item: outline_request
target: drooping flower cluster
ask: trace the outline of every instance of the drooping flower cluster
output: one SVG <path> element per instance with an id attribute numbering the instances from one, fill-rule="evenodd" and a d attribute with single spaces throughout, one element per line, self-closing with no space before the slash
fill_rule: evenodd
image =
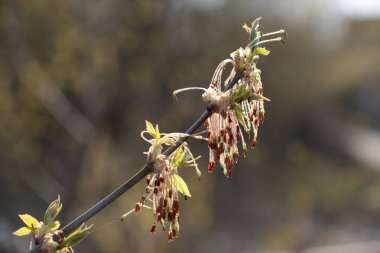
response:
<path id="1" fill-rule="evenodd" d="M 57 200 L 53 201 L 49 206 L 45 213 L 43 221 L 39 221 L 29 214 L 18 215 L 27 226 L 19 229 L 12 234 L 17 236 L 32 235 L 32 239 L 30 245 L 29 253 L 74 253 L 72 247 L 82 241 L 88 234 L 91 226 L 84 226 L 84 224 L 68 236 L 66 238 L 62 231 L 58 229 L 60 225 L 59 221 L 55 220 L 56 217 L 62 209 L 62 205 L 60 201 L 60 197 L 58 196 Z"/>
<path id="2" fill-rule="evenodd" d="M 231 54 L 232 60 L 228 59 L 221 62 L 217 68 L 212 79 L 209 87 L 202 96 L 212 114 L 205 123 L 208 133 L 208 145 L 210 152 L 208 171 L 211 172 L 215 166 L 215 161 L 219 161 L 225 175 L 229 178 L 232 174 L 233 168 L 233 164 L 238 162 L 239 154 L 238 143 L 241 143 L 244 155 L 247 156 L 247 147 L 242 130 L 244 130 L 247 139 L 251 139 L 251 147 L 254 148 L 257 143 L 258 126 L 264 121 L 265 110 L 264 109 L 264 100 L 270 100 L 263 96 L 263 88 L 260 76 L 261 72 L 256 66 L 260 54 L 267 55 L 271 52 L 258 45 L 270 42 L 281 41 L 286 34 L 284 30 L 263 34 L 259 31 L 259 18 L 254 21 L 249 28 L 246 24 L 242 27 L 249 33 L 249 43 L 245 49 L 240 48 Z M 242 72 L 241 77 L 235 85 L 230 89 L 226 91 L 222 91 L 222 77 L 223 71 L 228 63 L 233 63 L 233 68 L 229 76 L 225 81 L 225 89 L 236 74 Z M 260 41 L 260 38 L 281 34 L 277 38 Z"/>
<path id="3" fill-rule="evenodd" d="M 146 194 L 142 196 L 140 202 L 136 204 L 135 211 L 138 212 L 143 207 L 153 210 L 154 216 L 154 222 L 150 230 L 153 234 L 156 230 L 157 223 L 161 225 L 164 230 L 167 230 L 168 236 L 168 240 L 171 241 L 179 235 L 179 213 L 180 209 L 179 202 L 179 192 L 186 197 L 192 197 L 184 180 L 178 174 L 178 168 L 183 167 L 194 167 L 199 178 L 201 174 L 196 164 L 196 160 L 190 151 L 186 142 L 183 142 L 179 148 L 172 154 L 168 156 L 162 154 L 163 145 L 170 146 L 174 146 L 186 134 L 174 133 L 167 134 L 159 132 L 158 124 L 155 128 L 151 123 L 146 121 L 146 130 L 142 132 L 142 138 L 152 145 L 147 153 L 147 164 L 153 168 L 153 173 L 147 176 L 146 181 L 147 185 L 146 190 Z M 149 134 L 151 139 L 146 138 L 144 134 Z"/>
<path id="4" fill-rule="evenodd" d="M 263 88 L 260 76 L 261 72 L 256 65 L 260 55 L 268 55 L 270 52 L 264 48 L 259 46 L 265 43 L 279 41 L 283 41 L 283 37 L 287 35 L 283 29 L 275 32 L 264 34 L 259 31 L 259 18 L 254 21 L 250 28 L 246 24 L 242 27 L 249 33 L 249 42 L 246 48 L 240 48 L 231 54 L 231 59 L 223 60 L 218 66 L 215 71 L 208 89 L 200 87 L 180 89 L 174 92 L 173 95 L 186 90 L 199 89 L 204 90 L 202 97 L 206 104 L 211 115 L 205 123 L 208 135 L 208 145 L 210 153 L 208 171 L 212 172 L 215 166 L 215 162 L 219 161 L 225 175 L 228 177 L 232 176 L 233 166 L 238 161 L 239 155 L 239 150 L 238 146 L 240 142 L 245 156 L 247 155 L 247 145 L 244 138 L 243 131 L 251 143 L 251 147 L 255 147 L 257 143 L 258 126 L 264 121 L 265 112 L 264 107 L 264 100 L 270 101 L 263 96 Z M 222 80 L 223 72 L 228 64 L 233 65 L 233 68 L 222 86 Z M 236 84 L 232 87 L 226 87 L 237 74 L 241 75 Z M 259 39 L 275 35 L 281 35 L 278 37 L 261 41 Z"/>

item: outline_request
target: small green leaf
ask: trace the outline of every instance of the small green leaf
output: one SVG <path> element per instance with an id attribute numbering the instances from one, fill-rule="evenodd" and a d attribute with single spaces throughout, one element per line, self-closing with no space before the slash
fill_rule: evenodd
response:
<path id="1" fill-rule="evenodd" d="M 153 125 L 153 124 L 146 120 L 145 122 L 146 124 L 146 129 L 151 136 L 156 139 L 160 138 L 159 137 L 159 132 L 158 134 L 154 126 Z M 158 130 L 158 127 L 157 128 Z"/>
<path id="2" fill-rule="evenodd" d="M 178 148 L 175 153 L 172 161 L 173 166 L 178 168 L 182 163 L 183 165 L 183 162 L 185 158 L 185 153 L 182 146 Z"/>
<path id="3" fill-rule="evenodd" d="M 50 223 L 49 224 L 48 226 L 50 230 L 57 230 L 60 226 L 60 221 L 54 221 Z"/>
<path id="4" fill-rule="evenodd" d="M 255 54 L 260 54 L 266 56 L 270 54 L 270 51 L 263 47 L 259 47 L 255 49 Z"/>
<path id="5" fill-rule="evenodd" d="M 83 223 L 79 228 L 69 235 L 64 241 L 57 249 L 62 249 L 68 247 L 72 247 L 80 243 L 90 232 L 89 230 L 92 228 L 92 224 L 91 226 L 85 226 Z"/>
<path id="6" fill-rule="evenodd" d="M 238 103 L 242 101 L 247 99 L 250 95 L 250 91 L 246 89 L 248 88 L 241 86 L 239 88 L 234 91 L 233 99 L 232 103 Z"/>
<path id="7" fill-rule="evenodd" d="M 52 224 L 53 222 L 55 224 L 54 220 L 61 210 L 62 209 L 62 205 L 60 201 L 60 197 L 58 194 L 58 198 L 50 204 L 45 213 L 44 219 L 43 223 L 50 227 L 54 224 Z"/>
<path id="8" fill-rule="evenodd" d="M 161 145 L 164 144 L 170 146 L 174 146 L 176 143 L 176 141 L 171 138 L 165 136 L 160 139 L 160 143 Z"/>
<path id="9" fill-rule="evenodd" d="M 23 227 L 17 230 L 18 231 L 13 232 L 13 235 L 20 236 L 28 235 L 32 233 L 33 233 L 32 229 L 27 227 Z"/>
<path id="10" fill-rule="evenodd" d="M 251 32 L 249 40 L 250 42 L 254 42 L 257 38 L 259 34 L 258 28 L 259 26 L 259 22 L 261 18 L 262 17 L 260 17 L 256 19 L 252 22 L 251 27 Z"/>
<path id="11" fill-rule="evenodd" d="M 239 104 L 235 103 L 233 106 L 235 114 L 239 124 L 243 127 L 245 131 L 249 131 L 249 130 L 244 120 L 244 113 L 242 108 Z"/>
<path id="12" fill-rule="evenodd" d="M 187 186 L 187 185 L 183 179 L 177 174 L 173 174 L 172 177 L 174 183 L 176 187 L 182 194 L 186 196 L 191 197 L 191 195 Z"/>
<path id="13" fill-rule="evenodd" d="M 28 214 L 21 214 L 23 215 L 19 215 L 19 216 L 22 220 L 27 226 L 28 227 L 33 228 L 37 228 L 38 220 L 36 219 L 32 216 Z"/>
<path id="14" fill-rule="evenodd" d="M 245 31 L 250 35 L 251 33 L 251 28 L 249 27 L 248 26 L 245 22 L 243 25 L 244 26 L 242 26 Z"/>
<path id="15" fill-rule="evenodd" d="M 250 98 L 253 100 L 261 101 L 265 100 L 266 101 L 270 101 L 270 99 L 258 94 L 256 94 L 254 93 L 250 95 Z"/>
<path id="16" fill-rule="evenodd" d="M 158 123 L 155 128 L 155 131 L 158 139 L 160 137 L 160 133 Z"/>

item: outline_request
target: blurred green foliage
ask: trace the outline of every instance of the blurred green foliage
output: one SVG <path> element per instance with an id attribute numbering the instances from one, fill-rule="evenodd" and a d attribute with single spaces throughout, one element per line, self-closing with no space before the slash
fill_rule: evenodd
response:
<path id="1" fill-rule="evenodd" d="M 142 152 L 148 148 L 139 136 L 146 119 L 159 125 L 164 132 L 184 130 L 203 110 L 204 106 L 198 94 L 185 95 L 179 102 L 172 101 L 171 92 L 175 89 L 195 85 L 207 86 L 215 67 L 235 49 L 246 44 L 247 38 L 240 25 L 262 15 L 262 31 L 269 31 L 285 27 L 290 35 L 285 46 L 275 45 L 268 47 L 273 53 L 260 62 L 266 95 L 273 102 L 267 103 L 267 119 L 260 130 L 258 147 L 239 163 L 231 180 L 225 181 L 220 171 L 208 176 L 206 172 L 207 156 L 201 163 L 203 178 L 199 184 L 191 170 L 182 172 L 193 196 L 181 205 L 181 237 L 171 245 L 166 242 L 165 233 L 149 234 L 151 214 L 142 212 L 127 219 L 124 223 L 103 228 L 90 236 L 77 248 L 78 252 L 248 252 L 278 250 L 297 251 L 314 245 L 380 239 L 380 163 L 377 158 L 379 151 L 379 88 L 380 73 L 377 66 L 380 52 L 379 21 L 345 21 L 347 32 L 337 31 L 342 37 L 329 42 L 320 31 L 331 27 L 315 29 L 321 8 L 306 3 L 303 8 L 311 13 L 300 23 L 296 14 L 276 6 L 280 1 L 227 1 L 211 6 L 195 1 L 118 0 L 106 1 L 36 1 L 2 1 L 0 8 L 0 160 L 0 199 L 3 204 L 0 213 L 0 252 L 24 252 L 29 242 L 11 237 L 11 232 L 20 226 L 17 213 L 29 213 L 39 219 L 48 203 L 61 193 L 64 210 L 60 217 L 64 225 L 95 203 L 138 170 L 145 160 Z M 100 226 L 112 221 L 134 206 L 144 191 L 142 182 L 90 221 Z M 206 147 L 192 142 L 195 154 L 207 155 Z"/>

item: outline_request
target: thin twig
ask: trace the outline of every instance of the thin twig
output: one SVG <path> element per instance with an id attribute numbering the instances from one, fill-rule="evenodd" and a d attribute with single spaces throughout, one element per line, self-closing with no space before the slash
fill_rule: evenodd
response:
<path id="1" fill-rule="evenodd" d="M 99 202 L 86 211 L 81 215 L 71 222 L 62 228 L 63 233 L 67 235 L 74 231 L 75 229 L 88 220 L 118 198 L 150 173 L 152 172 L 152 168 L 146 164 L 139 172 Z M 193 134 L 204 122 L 207 118 L 211 116 L 212 112 L 206 110 L 193 124 L 185 133 L 187 135 L 180 139 L 175 145 L 170 147 L 164 151 L 164 155 L 168 156 L 174 152 L 181 144 L 189 138 L 189 135 Z M 241 77 L 244 71 L 242 70 L 236 73 L 234 77 L 230 82 L 226 89 L 227 90 L 233 87 Z"/>

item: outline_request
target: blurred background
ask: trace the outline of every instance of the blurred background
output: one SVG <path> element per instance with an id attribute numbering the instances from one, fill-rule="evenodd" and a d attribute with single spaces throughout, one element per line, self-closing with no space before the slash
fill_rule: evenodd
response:
<path id="1" fill-rule="evenodd" d="M 189 186 L 193 197 L 181 203 L 181 237 L 169 245 L 164 232 L 148 233 L 154 217 L 148 210 L 131 216 L 124 222 L 98 230 L 76 248 L 76 252 L 264 252 L 327 252 L 380 252 L 380 74 L 378 63 L 380 56 L 380 2 L 376 0 L 307 1 L 295 0 L 220 1 L 216 0 L 157 0 L 63 1 L 36 0 L 32 1 L 0 1 L 0 18 L 0 252 L 27 252 L 29 238 L 12 237 L 12 232 L 23 225 L 17 214 L 28 213 L 41 219 L 48 204 L 60 194 L 64 205 L 60 218 L 63 224 L 67 224 L 138 171 L 147 159 L 143 154 L 149 146 L 139 138 L 146 119 L 159 124 L 162 132 L 184 131 L 206 108 L 198 92 L 182 95 L 179 102 L 173 101 L 171 91 L 191 85 L 207 87 L 217 64 L 238 47 L 247 45 L 247 35 L 240 26 L 262 15 L 261 30 L 267 32 L 283 28 L 290 33 L 285 45 L 277 44 L 267 45 L 273 53 L 259 61 L 266 96 L 272 100 L 266 104 L 266 120 L 260 129 L 258 147 L 237 165 L 232 179 L 226 181 L 220 170 L 207 174 L 207 146 L 191 142 L 195 154 L 201 154 L 202 181 L 198 182 L 193 169 L 181 171 Z M 132 208 L 144 192 L 145 184 L 141 182 L 90 221 L 98 227 L 113 221 Z"/>

